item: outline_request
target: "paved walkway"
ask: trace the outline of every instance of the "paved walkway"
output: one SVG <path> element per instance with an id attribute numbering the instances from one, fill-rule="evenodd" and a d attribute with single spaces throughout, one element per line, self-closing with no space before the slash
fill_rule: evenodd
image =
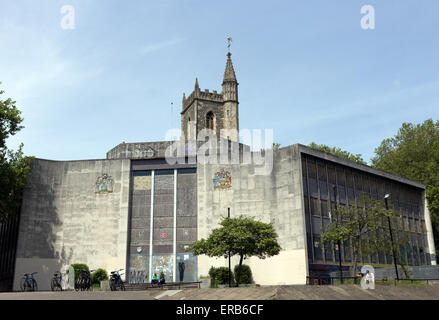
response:
<path id="1" fill-rule="evenodd" d="M 148 292 L 144 291 L 129 291 L 123 292 L 101 291 L 86 292 L 66 291 L 61 292 L 20 292 L 4 293 L 0 293 L 0 300 L 155 300 Z"/>
<path id="2" fill-rule="evenodd" d="M 121 292 L 102 291 L 86 292 L 31 292 L 23 293 L 19 292 L 9 293 L 0 293 L 0 300 L 439 300 L 439 285 L 415 286 L 411 287 L 399 286 L 384 286 L 378 285 L 375 290 L 364 290 L 355 285 L 335 286 L 313 286 L 299 285 L 297 286 L 271 286 L 240 288 L 204 289 L 164 290 L 131 291 Z"/>

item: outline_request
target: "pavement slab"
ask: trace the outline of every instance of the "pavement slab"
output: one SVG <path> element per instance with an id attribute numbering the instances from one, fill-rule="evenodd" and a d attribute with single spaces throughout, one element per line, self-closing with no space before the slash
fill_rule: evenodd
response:
<path id="1" fill-rule="evenodd" d="M 271 286 L 236 288 L 213 288 L 173 290 L 155 290 L 118 292 L 104 291 L 82 292 L 69 291 L 65 292 L 23 292 L 0 293 L 0 300 L 439 300 L 439 285 L 411 286 L 389 286 L 377 285 L 374 290 L 364 290 L 358 285 L 321 286 L 297 285 Z"/>

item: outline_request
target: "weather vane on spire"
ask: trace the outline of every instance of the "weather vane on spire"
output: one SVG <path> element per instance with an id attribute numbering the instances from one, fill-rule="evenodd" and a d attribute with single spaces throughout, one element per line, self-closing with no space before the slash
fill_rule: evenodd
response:
<path id="1" fill-rule="evenodd" d="M 228 51 L 230 54 L 230 50 L 232 39 L 230 36 L 227 38 L 228 44 L 227 48 L 228 46 Z"/>

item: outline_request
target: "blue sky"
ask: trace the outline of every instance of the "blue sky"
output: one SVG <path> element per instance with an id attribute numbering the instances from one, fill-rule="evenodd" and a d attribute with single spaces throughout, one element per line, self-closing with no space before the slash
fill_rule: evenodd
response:
<path id="1" fill-rule="evenodd" d="M 250 129 L 274 128 L 274 140 L 284 146 L 296 143 L 308 144 L 312 141 L 342 148 L 354 153 L 361 153 L 367 161 L 383 139 L 394 135 L 403 122 L 421 122 L 428 118 L 439 119 L 439 36 L 439 3 L 435 0 L 398 0 L 376 1 L 368 0 L 252 1 L 172 0 L 159 1 L 83 0 L 0 0 L 0 80 L 6 97 L 12 97 L 23 114 L 25 128 L 7 142 L 14 149 L 23 141 L 25 154 L 57 160 L 94 159 L 105 158 L 106 152 L 121 142 L 162 141 L 171 125 L 178 127 L 183 92 L 191 93 L 197 76 L 201 89 L 220 90 L 226 59 L 226 36 L 233 37 L 232 58 L 239 83 L 240 127 Z M 363 30 L 360 25 L 362 5 L 372 5 L 375 9 L 375 30 Z M 65 4 L 75 7 L 75 30 L 63 30 L 60 25 L 63 15 L 60 11 Z M 175 108 L 171 116 L 171 101 Z"/>

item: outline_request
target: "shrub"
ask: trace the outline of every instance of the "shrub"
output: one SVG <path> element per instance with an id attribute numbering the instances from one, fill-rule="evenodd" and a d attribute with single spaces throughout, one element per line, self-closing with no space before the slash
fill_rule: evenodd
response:
<path id="1" fill-rule="evenodd" d="M 211 267 L 209 271 L 209 276 L 210 274 L 211 279 L 214 279 L 215 283 L 223 285 L 224 284 L 228 284 L 229 282 L 229 268 L 225 267 L 221 267 L 215 268 Z M 232 285 L 234 282 L 233 271 L 231 274 L 232 281 Z"/>
<path id="2" fill-rule="evenodd" d="M 239 284 L 250 284 L 253 282 L 251 269 L 250 268 L 248 265 L 244 265 L 244 263 L 241 267 L 241 271 L 240 275 Z M 237 277 L 237 273 L 239 265 L 235 265 L 234 270 L 234 274 L 236 280 Z"/>
<path id="3" fill-rule="evenodd" d="M 83 270 L 89 270 L 89 267 L 85 264 L 73 264 L 71 265 L 74 270 L 75 274 L 75 282 L 77 278 L 78 280 L 79 274 L 80 276 L 80 272 L 81 268 Z"/>
<path id="4" fill-rule="evenodd" d="M 108 280 L 108 274 L 106 270 L 101 268 L 100 268 L 91 274 L 91 279 L 93 284 L 100 284 L 101 280 L 102 281 Z"/>

